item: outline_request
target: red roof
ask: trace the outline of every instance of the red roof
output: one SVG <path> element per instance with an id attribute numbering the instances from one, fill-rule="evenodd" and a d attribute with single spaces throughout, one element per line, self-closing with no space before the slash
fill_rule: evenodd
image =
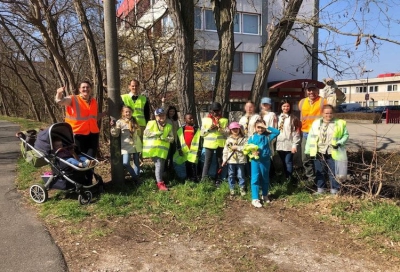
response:
<path id="1" fill-rule="evenodd" d="M 117 11 L 117 17 L 123 16 L 127 16 L 131 10 L 133 10 L 135 6 L 140 0 L 123 0 L 123 1 L 119 7 Z"/>
<path id="2" fill-rule="evenodd" d="M 378 78 L 389 77 L 400 76 L 400 73 L 383 73 L 385 74 L 380 74 L 379 73 Z"/>
<path id="3" fill-rule="evenodd" d="M 250 91 L 237 91 L 231 90 L 229 93 L 229 98 L 232 99 L 236 99 L 234 98 L 241 99 L 248 99 L 250 96 Z"/>
<path id="4" fill-rule="evenodd" d="M 308 79 L 297 79 L 293 80 L 281 81 L 276 83 L 271 86 L 269 86 L 269 89 L 288 88 L 298 88 L 300 89 L 307 84 L 311 84 L 312 83 L 316 85 L 319 89 L 323 89 L 325 86 L 325 84 L 316 80 Z"/>

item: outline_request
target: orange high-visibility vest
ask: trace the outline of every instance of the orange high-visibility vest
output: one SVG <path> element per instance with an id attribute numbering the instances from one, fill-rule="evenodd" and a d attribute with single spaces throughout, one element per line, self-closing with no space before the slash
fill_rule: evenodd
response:
<path id="1" fill-rule="evenodd" d="M 322 116 L 322 110 L 323 106 L 327 104 L 327 100 L 320 97 L 319 97 L 311 104 L 308 97 L 301 100 L 300 101 L 298 107 L 300 111 L 300 119 L 302 124 L 301 131 L 304 132 L 308 133 L 310 129 L 313 122 L 314 121 Z"/>
<path id="2" fill-rule="evenodd" d="M 98 110 L 97 101 L 92 97 L 90 103 L 87 103 L 83 98 L 78 95 L 71 95 L 71 105 L 66 107 L 66 113 L 65 122 L 69 123 L 71 126 L 74 134 L 87 135 L 90 133 L 99 133 L 99 129 L 97 123 L 97 118 Z"/>

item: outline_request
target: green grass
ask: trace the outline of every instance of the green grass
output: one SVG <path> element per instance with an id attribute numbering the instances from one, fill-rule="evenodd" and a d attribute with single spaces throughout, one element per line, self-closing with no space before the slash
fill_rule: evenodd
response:
<path id="1" fill-rule="evenodd" d="M 348 201 L 340 201 L 334 204 L 332 208 L 332 215 L 336 216 L 342 219 L 346 222 L 360 226 L 362 231 L 360 235 L 363 237 L 367 237 L 379 235 L 382 235 L 396 242 L 400 241 L 400 207 L 391 203 L 375 201 L 360 200 L 356 203 L 352 203 Z"/>
<path id="2" fill-rule="evenodd" d="M 48 126 L 48 124 L 43 123 L 33 120 L 26 119 L 22 118 L 14 117 L 10 117 L 1 115 L 0 118 L 2 120 L 4 120 L 19 124 L 21 127 L 21 129 L 22 131 L 32 129 L 43 128 Z"/>

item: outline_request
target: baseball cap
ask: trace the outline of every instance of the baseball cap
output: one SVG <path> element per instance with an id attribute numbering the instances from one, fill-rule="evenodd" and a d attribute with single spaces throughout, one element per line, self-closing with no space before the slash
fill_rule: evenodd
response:
<path id="1" fill-rule="evenodd" d="M 155 110 L 154 115 L 157 116 L 162 114 L 166 114 L 165 113 L 164 109 L 160 108 L 159 108 Z"/>
<path id="2" fill-rule="evenodd" d="M 261 100 L 261 104 L 271 104 L 271 98 L 267 97 L 263 97 Z"/>
<path id="3" fill-rule="evenodd" d="M 314 89 L 312 88 L 317 89 L 319 88 L 315 85 L 317 84 L 311 83 L 307 85 L 306 88 L 307 89 Z"/>
<path id="4" fill-rule="evenodd" d="M 231 122 L 229 126 L 229 129 L 232 129 L 239 128 L 240 130 L 241 126 L 238 122 Z"/>

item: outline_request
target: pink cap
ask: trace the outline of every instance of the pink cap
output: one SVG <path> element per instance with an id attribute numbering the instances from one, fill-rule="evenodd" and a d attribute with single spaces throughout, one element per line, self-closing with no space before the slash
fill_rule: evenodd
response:
<path id="1" fill-rule="evenodd" d="M 231 122 L 229 126 L 229 129 L 232 129 L 239 128 L 240 130 L 241 126 L 238 122 Z"/>

